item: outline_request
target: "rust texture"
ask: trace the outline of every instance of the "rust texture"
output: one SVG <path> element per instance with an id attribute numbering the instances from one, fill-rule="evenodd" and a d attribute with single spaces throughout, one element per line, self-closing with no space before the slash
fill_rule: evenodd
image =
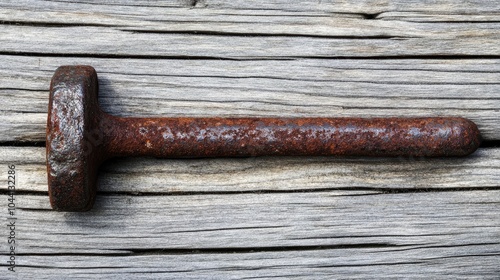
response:
<path id="1" fill-rule="evenodd" d="M 478 146 L 480 142 L 478 130 L 472 122 L 462 118 L 382 118 L 374 119 L 352 118 L 175 118 L 119 118 L 111 117 L 106 123 L 112 123 L 110 130 L 103 128 L 103 131 L 108 131 L 106 149 L 110 156 L 127 156 L 142 155 L 171 158 L 200 157 L 224 157 L 277 155 L 284 156 L 328 156 L 332 155 L 347 156 L 464 156 L 473 152 Z"/>
<path id="2" fill-rule="evenodd" d="M 170 158 L 259 156 L 273 155 L 288 156 L 425 156 L 429 157 L 446 156 L 464 156 L 473 152 L 479 147 L 481 140 L 479 131 L 474 123 L 464 118 L 452 117 L 405 118 L 375 118 L 371 119 L 357 118 L 121 118 L 103 113 L 97 102 L 98 84 L 96 71 L 91 66 L 61 66 L 55 72 L 51 84 L 46 144 L 49 193 L 52 208 L 62 211 L 85 211 L 91 209 L 95 198 L 98 167 L 107 158 L 121 156 L 150 156 Z"/>
<path id="3" fill-rule="evenodd" d="M 73 67 L 68 66 L 57 69 L 52 79 L 50 89 L 47 132 L 46 137 L 48 184 L 50 201 L 54 209 L 69 211 L 80 211 L 90 209 L 94 202 L 96 191 L 96 182 L 97 168 L 103 159 L 100 155 L 98 146 L 90 148 L 87 139 L 87 134 L 94 130 L 99 121 L 96 117 L 100 116 L 93 113 L 99 108 L 97 100 L 97 76 L 94 69 L 88 66 Z"/>

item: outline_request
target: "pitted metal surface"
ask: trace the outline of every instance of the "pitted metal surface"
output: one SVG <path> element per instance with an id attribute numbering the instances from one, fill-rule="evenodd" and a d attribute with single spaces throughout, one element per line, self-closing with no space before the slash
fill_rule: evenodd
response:
<path id="1" fill-rule="evenodd" d="M 96 71 L 91 66 L 62 66 L 56 70 L 51 83 L 47 132 L 47 164 L 50 201 L 53 208 L 62 211 L 86 211 L 92 207 L 96 193 L 96 179 L 99 165 L 108 158 L 122 156 L 151 156 L 169 158 L 265 156 L 275 155 L 290 156 L 421 156 L 429 157 L 452 156 L 465 156 L 475 151 L 480 145 L 481 137 L 477 126 L 469 120 L 457 117 L 397 118 L 186 118 L 121 118 L 103 113 L 97 102 L 98 84 Z"/>

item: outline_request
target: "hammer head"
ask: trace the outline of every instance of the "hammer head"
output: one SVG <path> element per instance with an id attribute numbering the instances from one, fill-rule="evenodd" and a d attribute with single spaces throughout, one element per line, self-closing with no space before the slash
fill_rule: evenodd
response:
<path id="1" fill-rule="evenodd" d="M 97 100 L 98 82 L 96 71 L 90 66 L 61 66 L 56 71 L 51 81 L 46 138 L 46 144 L 48 179 L 48 190 L 51 204 L 53 209 L 63 211 L 88 211 L 95 201 L 97 170 L 101 158 L 99 146 L 92 145 L 88 137 L 98 130 L 98 124 L 101 113 Z"/>

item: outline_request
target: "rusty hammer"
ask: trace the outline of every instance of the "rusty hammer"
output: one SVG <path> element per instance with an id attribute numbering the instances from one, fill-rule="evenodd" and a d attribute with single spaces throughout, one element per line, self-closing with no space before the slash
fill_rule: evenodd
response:
<path id="1" fill-rule="evenodd" d="M 48 189 L 52 208 L 61 211 L 86 211 L 92 208 L 95 199 L 98 168 L 102 162 L 111 157 L 134 156 L 148 156 L 172 158 L 254 156 L 275 155 L 306 156 L 425 156 L 429 157 L 448 156 L 464 156 L 476 151 L 482 139 L 476 125 L 471 120 L 455 117 L 394 118 L 188 118 L 122 118 L 110 115 L 102 111 L 98 103 L 98 77 L 92 66 L 61 66 L 56 70 L 51 82 L 46 139 Z"/>

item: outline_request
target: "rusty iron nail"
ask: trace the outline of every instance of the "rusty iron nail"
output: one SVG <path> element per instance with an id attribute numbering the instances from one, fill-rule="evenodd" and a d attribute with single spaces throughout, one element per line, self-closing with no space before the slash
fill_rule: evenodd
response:
<path id="1" fill-rule="evenodd" d="M 307 156 L 424 156 L 428 157 L 449 156 L 465 156 L 475 151 L 480 145 L 481 137 L 476 125 L 471 120 L 455 117 L 394 118 L 189 118 L 122 118 L 110 115 L 102 111 L 98 104 L 98 78 L 93 66 L 62 66 L 57 69 L 51 82 L 46 141 L 49 197 L 53 209 L 61 211 L 86 211 L 92 208 L 96 193 L 96 180 L 98 168 L 103 161 L 111 157 L 134 156 L 149 156 L 171 158 L 261 156 L 268 155 Z"/>

